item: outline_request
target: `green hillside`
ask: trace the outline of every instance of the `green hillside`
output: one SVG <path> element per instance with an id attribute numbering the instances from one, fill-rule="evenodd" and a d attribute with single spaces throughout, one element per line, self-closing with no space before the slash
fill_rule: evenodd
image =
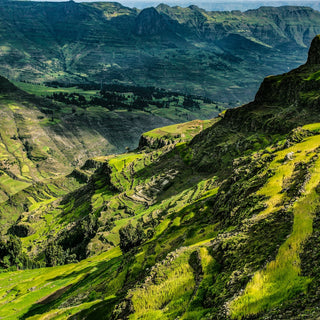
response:
<path id="1" fill-rule="evenodd" d="M 286 74 L 265 78 L 253 102 L 235 109 L 230 109 L 211 121 L 194 121 L 153 130 L 142 135 L 138 150 L 119 155 L 94 157 L 72 173 L 55 181 L 46 181 L 16 194 L 21 204 L 26 203 L 15 222 L 2 213 L 14 211 L 15 199 L 0 204 L 3 220 L 7 222 L 0 246 L 0 261 L 3 271 L 0 275 L 0 316 L 4 319 L 266 319 L 316 319 L 320 316 L 318 307 L 319 295 L 319 159 L 320 137 L 319 97 L 320 35 L 313 40 L 306 64 Z M 72 192 L 60 189 L 59 184 L 66 188 L 71 185 Z"/>
<path id="2" fill-rule="evenodd" d="M 73 190 L 86 182 L 96 167 L 94 165 L 87 173 L 74 169 L 85 164 L 88 159 L 95 156 L 117 153 L 136 148 L 142 132 L 156 127 L 184 121 L 190 119 L 211 117 L 219 113 L 223 107 L 207 99 L 179 94 L 153 88 L 128 87 L 120 86 L 121 92 L 116 92 L 114 87 L 102 91 L 96 90 L 86 90 L 76 87 L 66 88 L 39 86 L 23 83 L 15 84 L 33 94 L 22 91 L 4 78 L 0 78 L 0 107 L 1 111 L 0 124 L 0 210 L 1 217 L 0 228 L 2 232 L 25 211 L 47 207 L 59 197 Z M 140 93 L 148 90 L 150 97 L 142 99 Z M 21 229 L 28 232 L 28 226 Z"/>

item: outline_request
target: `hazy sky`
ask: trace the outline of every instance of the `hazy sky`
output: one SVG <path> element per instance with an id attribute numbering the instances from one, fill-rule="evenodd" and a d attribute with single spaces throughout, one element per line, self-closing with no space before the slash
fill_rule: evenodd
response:
<path id="1" fill-rule="evenodd" d="M 161 3 L 165 3 L 171 6 L 181 6 L 186 7 L 193 4 L 197 5 L 202 8 L 213 11 L 218 10 L 239 10 L 244 11 L 250 9 L 255 9 L 261 6 L 267 6 L 296 5 L 302 5 L 309 6 L 317 10 L 320 10 L 320 0 L 113 0 L 113 2 L 118 2 L 126 6 L 131 7 L 136 7 L 140 9 L 153 6 L 156 6 Z M 105 0 L 73 0 L 79 2 L 92 2 L 103 1 Z M 33 0 L 36 1 L 68 1 L 66 0 Z"/>
<path id="2" fill-rule="evenodd" d="M 124 4 L 129 3 L 144 3 L 142 2 L 151 3 L 153 2 L 158 3 L 167 3 L 165 2 L 175 3 L 183 5 L 191 2 L 195 4 L 200 3 L 209 3 L 213 5 L 216 3 L 249 3 L 247 2 L 255 3 L 264 2 L 262 3 L 271 2 L 285 2 L 283 3 L 292 2 L 298 2 L 302 4 L 305 3 L 307 4 L 313 2 L 320 2 L 319 0 L 266 0 L 213 0 L 167 0 L 169 1 L 163 0 L 154 1 L 150 0 L 112 0 L 106 2 L 119 2 Z M 104 1 L 106 0 L 74 0 L 77 2 L 95 2 Z M 40 1 L 48 1 L 52 2 L 69 1 L 67 0 L 37 0 Z"/>

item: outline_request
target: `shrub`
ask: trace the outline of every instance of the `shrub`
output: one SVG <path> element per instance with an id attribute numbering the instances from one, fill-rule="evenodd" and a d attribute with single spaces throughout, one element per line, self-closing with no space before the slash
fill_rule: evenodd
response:
<path id="1" fill-rule="evenodd" d="M 119 230 L 120 242 L 120 249 L 121 249 L 123 253 L 125 253 L 129 251 L 135 247 L 141 244 L 144 238 L 144 233 L 140 223 L 138 223 L 135 228 L 130 222 L 129 224 L 123 227 Z"/>

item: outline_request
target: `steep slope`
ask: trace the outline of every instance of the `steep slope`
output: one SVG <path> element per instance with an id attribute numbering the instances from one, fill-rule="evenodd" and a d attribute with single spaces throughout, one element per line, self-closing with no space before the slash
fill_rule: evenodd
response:
<path id="1" fill-rule="evenodd" d="M 143 109 L 128 109 L 129 104 L 123 109 L 117 106 L 111 110 L 98 104 L 85 104 L 83 101 L 77 106 L 67 100 L 63 103 L 53 100 L 28 94 L 16 87 L 6 79 L 1 77 L 0 82 L 0 154 L 0 196 L 1 232 L 7 229 L 23 212 L 39 207 L 41 203 L 47 205 L 56 199 L 85 183 L 92 172 L 84 174 L 75 171 L 72 176 L 64 177 L 71 173 L 75 167 L 83 165 L 91 157 L 121 152 L 137 147 L 141 133 L 146 130 L 184 120 L 218 113 L 217 105 L 203 102 L 200 97 L 194 99 L 185 96 L 160 90 L 156 92 L 160 97 L 155 103 L 164 100 L 166 106 L 164 111 L 156 105 L 149 105 L 145 100 Z M 37 86 L 37 90 L 43 92 L 50 88 Z M 188 110 L 183 107 L 184 101 L 188 102 Z M 109 96 L 107 91 L 104 102 L 108 102 Z M 130 101 L 132 94 L 125 91 Z M 147 89 L 133 88 L 138 91 Z M 29 233 L 28 228 L 24 228 L 25 232 Z M 193 109 L 193 103 L 198 107 Z M 171 100 L 174 101 L 171 107 Z"/>
<path id="2" fill-rule="evenodd" d="M 117 156 L 101 157 L 89 161 L 75 173 L 79 178 L 99 167 L 80 189 L 22 213 L 9 232 L 21 237 L 22 247 L 31 258 L 52 268 L 7 272 L 0 274 L 0 315 L 12 319 L 39 319 L 46 317 L 53 319 L 211 319 L 316 319 L 319 315 L 318 240 L 320 118 L 318 108 L 319 36 L 313 40 L 307 64 L 284 75 L 266 78 L 252 103 L 227 111 L 210 123 L 199 123 L 204 130 L 197 134 L 196 122 L 152 131 L 144 134 L 138 151 Z M 18 230 L 27 224 L 34 230 L 33 234 L 19 234 Z M 2 265 L 6 267 L 11 255 L 8 251 L 9 258 L 1 258 Z"/>
<path id="3" fill-rule="evenodd" d="M 148 8 L 141 11 L 128 8 L 116 3 L 32 2 L 15 2 L 1 1 L 0 6 L 0 34 L 2 38 L 0 50 L 0 72 L 9 79 L 39 83 L 55 81 L 66 83 L 122 83 L 141 86 L 149 85 L 176 90 L 187 93 L 204 95 L 213 99 L 238 105 L 251 99 L 258 88 L 260 81 L 267 75 L 287 71 L 301 64 L 306 58 L 311 39 L 319 32 L 320 13 L 307 7 L 282 7 L 278 8 L 266 7 L 241 13 L 237 11 L 227 12 L 209 12 L 194 6 L 185 8 L 160 5 L 156 8 Z"/>

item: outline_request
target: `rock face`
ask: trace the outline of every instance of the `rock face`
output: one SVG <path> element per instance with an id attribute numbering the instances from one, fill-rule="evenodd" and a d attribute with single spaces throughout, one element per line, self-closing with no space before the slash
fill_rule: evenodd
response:
<path id="1" fill-rule="evenodd" d="M 166 33 L 171 32 L 169 25 L 167 21 L 164 17 L 164 16 L 159 14 L 159 12 L 154 8 L 153 7 L 142 10 L 137 17 L 136 20 L 134 31 L 137 35 L 142 36 L 147 36 L 160 35 Z"/>
<path id="2" fill-rule="evenodd" d="M 155 138 L 145 135 L 141 135 L 138 148 L 141 149 L 147 148 L 154 149 L 159 149 L 165 146 L 169 146 L 169 145 L 173 144 L 173 141 L 168 140 L 170 139 L 165 139 L 165 137 L 161 138 Z"/>
<path id="3" fill-rule="evenodd" d="M 319 65 L 320 63 L 320 37 L 319 35 L 315 37 L 312 42 L 309 51 L 307 63 L 309 65 Z"/>

